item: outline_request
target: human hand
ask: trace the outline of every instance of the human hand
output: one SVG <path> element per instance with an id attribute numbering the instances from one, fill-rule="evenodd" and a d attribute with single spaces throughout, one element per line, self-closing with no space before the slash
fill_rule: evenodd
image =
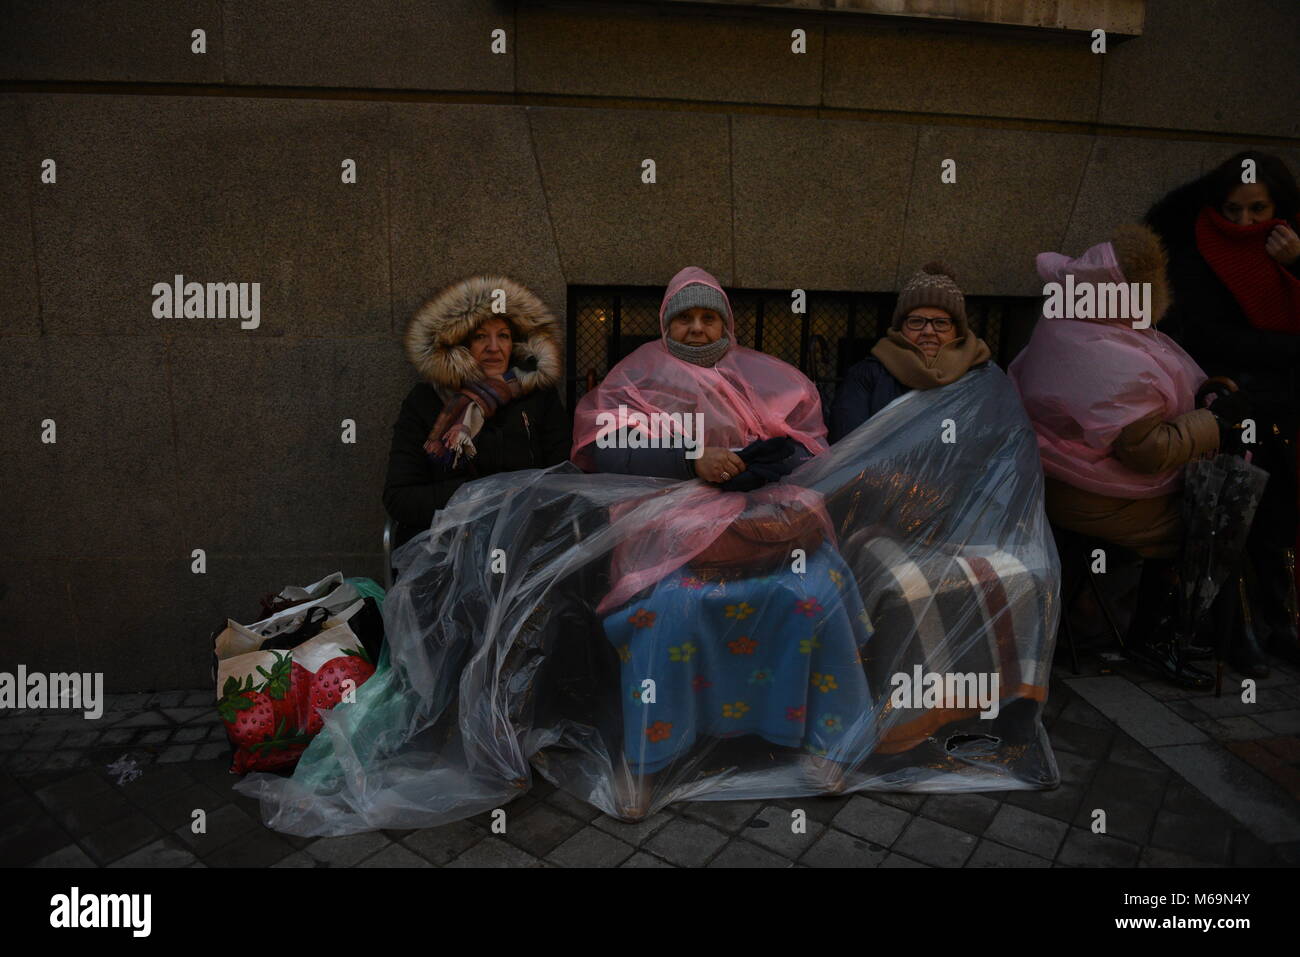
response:
<path id="1" fill-rule="evenodd" d="M 1286 224 L 1280 224 L 1272 230 L 1266 241 L 1265 247 L 1270 256 L 1283 265 L 1290 265 L 1300 258 L 1300 236 Z"/>
<path id="2" fill-rule="evenodd" d="M 705 481 L 717 484 L 726 482 L 746 469 L 745 462 L 737 455 L 726 448 L 718 447 L 707 447 L 694 464 L 696 475 Z"/>
<path id="3" fill-rule="evenodd" d="M 1230 425 L 1235 425 L 1251 415 L 1251 405 L 1247 397 L 1240 390 L 1218 394 L 1208 407 L 1216 417 Z"/>

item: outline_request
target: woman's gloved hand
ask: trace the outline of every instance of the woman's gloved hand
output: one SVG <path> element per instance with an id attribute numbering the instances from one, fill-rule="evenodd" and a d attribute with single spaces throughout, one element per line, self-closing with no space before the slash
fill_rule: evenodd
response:
<path id="1" fill-rule="evenodd" d="M 1244 393 L 1240 391 L 1215 394 L 1214 400 L 1208 407 L 1216 417 L 1233 425 L 1239 423 L 1243 419 L 1251 416 L 1251 403 Z"/>
<path id="2" fill-rule="evenodd" d="M 795 467 L 790 461 L 798 449 L 793 440 L 785 436 L 767 439 L 756 440 L 736 454 L 746 463 L 746 471 L 722 484 L 723 490 L 749 492 L 788 475 Z"/>
<path id="3" fill-rule="evenodd" d="M 1207 407 L 1215 416 L 1218 423 L 1220 435 L 1220 451 L 1229 454 L 1240 454 L 1242 447 L 1240 422 L 1252 415 L 1251 403 L 1241 391 L 1217 393 Z"/>

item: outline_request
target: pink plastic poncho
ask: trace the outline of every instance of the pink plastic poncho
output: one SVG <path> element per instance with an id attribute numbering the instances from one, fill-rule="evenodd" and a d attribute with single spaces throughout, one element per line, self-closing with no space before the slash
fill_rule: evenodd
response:
<path id="1" fill-rule="evenodd" d="M 700 283 L 716 289 L 727 302 L 726 328 L 732 345 L 713 367 L 701 367 L 673 356 L 662 340 L 644 344 L 616 365 L 595 390 L 585 395 L 576 406 L 572 461 L 586 472 L 596 470 L 589 447 L 601 436 L 630 426 L 625 417 L 620 419 L 620 408 L 647 416 L 647 427 L 632 426 L 663 444 L 661 424 L 673 435 L 680 431 L 675 421 L 649 418 L 656 413 L 703 414 L 703 445 L 740 449 L 759 439 L 788 436 L 815 455 L 828 449 L 818 392 L 806 377 L 779 359 L 737 344 L 729 301 L 717 280 L 702 268 L 685 267 L 670 280 L 660 307 L 661 336 L 667 332 L 664 311 L 669 300 L 687 284 Z M 599 607 L 602 613 L 616 607 L 705 550 L 746 510 L 777 504 L 810 508 L 821 516 L 828 539 L 834 538 L 819 495 L 809 490 L 776 483 L 751 493 L 727 492 L 700 480 L 683 498 L 680 492 L 667 501 L 658 495 L 616 507 L 610 518 L 654 531 L 619 547 L 614 553 L 611 574 L 612 588 Z M 614 425 L 599 416 L 612 412 Z M 665 481 L 665 491 L 680 483 Z"/>
<path id="2" fill-rule="evenodd" d="M 1029 344 L 1007 369 L 1036 431 L 1044 473 L 1085 491 L 1129 499 L 1153 498 L 1175 491 L 1181 483 L 1181 468 L 1146 475 L 1125 467 L 1112 454 L 1114 442 L 1125 427 L 1156 411 L 1166 420 L 1194 410 L 1194 392 L 1207 377 L 1194 360 L 1167 336 L 1153 328 L 1133 329 L 1130 319 L 1050 319 L 1044 316 L 1036 325 Z M 1058 253 L 1042 253 L 1036 258 L 1037 271 L 1045 281 L 1062 283 L 1072 274 L 1076 283 L 1126 282 L 1111 243 L 1098 244 L 1074 260 Z"/>

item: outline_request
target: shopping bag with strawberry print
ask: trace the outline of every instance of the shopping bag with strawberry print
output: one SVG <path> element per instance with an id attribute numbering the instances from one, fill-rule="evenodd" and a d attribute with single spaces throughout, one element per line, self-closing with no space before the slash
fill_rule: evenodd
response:
<path id="1" fill-rule="evenodd" d="M 218 643 L 218 709 L 234 751 L 231 772 L 290 770 L 323 725 L 322 712 L 354 700 L 356 691 L 376 670 L 362 643 L 344 619 L 360 607 L 360 602 L 325 622 L 317 635 L 290 649 L 263 649 L 273 642 L 230 620 Z M 222 650 L 232 653 L 222 658 Z"/>

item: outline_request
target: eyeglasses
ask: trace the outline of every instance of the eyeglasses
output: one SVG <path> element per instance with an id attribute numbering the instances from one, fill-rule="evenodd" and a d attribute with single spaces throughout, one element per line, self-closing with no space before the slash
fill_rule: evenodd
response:
<path id="1" fill-rule="evenodd" d="M 944 333 L 953 329 L 953 321 L 948 318 L 936 318 L 917 316 L 908 316 L 904 321 L 903 326 L 911 331 L 920 331 L 928 324 L 932 326 L 935 332 Z"/>

